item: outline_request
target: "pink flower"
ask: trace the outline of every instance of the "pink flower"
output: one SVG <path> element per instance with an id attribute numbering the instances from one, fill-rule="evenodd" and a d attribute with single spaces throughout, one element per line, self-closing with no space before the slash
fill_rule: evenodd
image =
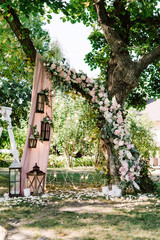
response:
<path id="1" fill-rule="evenodd" d="M 95 95 L 95 91 L 93 89 L 92 92 L 91 90 L 89 94 L 93 97 Z"/>
<path id="2" fill-rule="evenodd" d="M 81 86 L 84 88 L 86 87 L 86 84 L 82 82 Z"/>
<path id="3" fill-rule="evenodd" d="M 126 178 L 125 177 L 124 175 L 121 175 L 120 178 L 122 181 Z"/>
<path id="4" fill-rule="evenodd" d="M 100 106 L 100 111 L 105 111 L 104 108 L 104 106 Z"/>
<path id="5" fill-rule="evenodd" d="M 79 83 L 83 82 L 82 81 L 82 79 L 80 78 L 76 78 L 76 81 Z"/>
<path id="6" fill-rule="evenodd" d="M 91 101 L 94 102 L 97 100 L 97 96 L 94 96 Z"/>
<path id="7" fill-rule="evenodd" d="M 116 150 L 118 150 L 119 146 L 120 145 L 115 145 L 114 148 Z"/>
<path id="8" fill-rule="evenodd" d="M 113 106 L 111 106 L 110 109 L 111 111 L 114 110 L 116 111 L 117 109 L 117 107 Z"/>
<path id="9" fill-rule="evenodd" d="M 140 172 L 141 168 L 140 165 L 139 167 L 138 165 L 137 168 Z"/>
<path id="10" fill-rule="evenodd" d="M 117 122 L 119 124 L 121 124 L 123 121 L 122 117 L 118 117 Z"/>
<path id="11" fill-rule="evenodd" d="M 119 141 L 119 146 L 123 146 L 124 145 L 124 141 L 120 140 L 122 141 Z"/>
<path id="12" fill-rule="evenodd" d="M 121 166 L 119 170 L 121 175 L 125 175 L 127 171 L 126 171 L 125 167 Z"/>
<path id="13" fill-rule="evenodd" d="M 74 73 L 72 77 L 74 79 L 76 79 L 76 75 Z"/>
<path id="14" fill-rule="evenodd" d="M 131 167 L 130 170 L 130 172 L 134 172 L 134 167 Z"/>
<path id="15" fill-rule="evenodd" d="M 69 70 L 67 70 L 67 74 L 70 75 L 71 75 L 71 71 Z"/>
<path id="16" fill-rule="evenodd" d="M 60 77 L 64 77 L 65 73 L 63 70 L 60 74 Z"/>
<path id="17" fill-rule="evenodd" d="M 105 113 L 105 115 L 108 114 L 108 109 L 105 105 L 103 108 L 103 110 Z"/>
<path id="18" fill-rule="evenodd" d="M 103 97 L 103 93 L 101 92 L 97 95 L 101 98 Z"/>
<path id="19" fill-rule="evenodd" d="M 117 115 L 118 117 L 122 117 L 121 111 L 118 111 Z"/>
<path id="20" fill-rule="evenodd" d="M 126 169 L 127 172 L 128 170 L 128 164 L 126 160 L 125 160 L 121 162 L 122 166 Z"/>
<path id="21" fill-rule="evenodd" d="M 120 130 L 116 129 L 114 132 L 115 135 L 120 135 Z"/>
<path id="22" fill-rule="evenodd" d="M 131 149 L 132 148 L 132 144 L 127 144 L 127 149 Z"/>
<path id="23" fill-rule="evenodd" d="M 56 65 L 53 63 L 50 68 L 51 70 L 56 68 Z"/>
<path id="24" fill-rule="evenodd" d="M 86 80 L 87 83 L 90 83 L 91 81 L 90 77 L 89 79 L 88 77 Z"/>
<path id="25" fill-rule="evenodd" d="M 134 173 L 129 172 L 128 174 L 129 180 L 134 181 L 135 179 L 135 178 L 133 174 Z"/>
<path id="26" fill-rule="evenodd" d="M 113 142 L 116 146 L 118 143 L 118 139 L 114 139 Z"/>
<path id="27" fill-rule="evenodd" d="M 103 105 L 103 101 L 99 101 L 98 103 L 101 107 Z"/>
<path id="28" fill-rule="evenodd" d="M 83 74 L 81 77 L 82 80 L 85 80 L 86 78 Z"/>
<path id="29" fill-rule="evenodd" d="M 110 105 L 110 100 L 109 102 L 108 98 L 105 99 L 105 104 L 106 106 Z"/>
<path id="30" fill-rule="evenodd" d="M 57 72 L 61 72 L 62 71 L 62 67 L 58 66 L 57 68 Z"/>
<path id="31" fill-rule="evenodd" d="M 66 76 L 65 80 L 68 81 L 70 80 L 70 76 Z"/>
<path id="32" fill-rule="evenodd" d="M 105 88 L 102 86 L 100 89 L 101 92 L 104 92 Z"/>

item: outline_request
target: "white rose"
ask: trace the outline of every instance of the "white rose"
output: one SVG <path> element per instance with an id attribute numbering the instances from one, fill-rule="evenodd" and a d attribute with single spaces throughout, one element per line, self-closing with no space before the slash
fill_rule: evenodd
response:
<path id="1" fill-rule="evenodd" d="M 56 65 L 53 63 L 50 68 L 51 70 L 56 68 Z"/>

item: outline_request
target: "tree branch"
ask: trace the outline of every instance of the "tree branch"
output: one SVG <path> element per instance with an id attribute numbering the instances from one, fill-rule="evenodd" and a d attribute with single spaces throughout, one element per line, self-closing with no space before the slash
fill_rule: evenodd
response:
<path id="1" fill-rule="evenodd" d="M 129 44 L 129 39 L 130 23 L 130 12 L 125 9 L 125 5 L 124 3 L 126 2 L 119 0 L 114 0 L 113 7 L 114 5 L 114 9 L 113 12 L 115 15 L 115 16 L 119 18 L 121 26 L 120 27 L 124 28 L 122 29 L 124 30 L 119 33 L 121 38 L 122 38 L 125 43 L 125 44 Z"/>
<path id="2" fill-rule="evenodd" d="M 106 40 L 110 46 L 113 53 L 118 57 L 121 62 L 122 63 L 129 66 L 132 62 L 131 58 L 129 54 L 125 44 L 118 34 L 113 28 L 112 23 L 109 17 L 105 8 L 105 5 L 104 0 L 95 0 L 95 6 L 97 11 L 98 19 L 99 22 L 101 26 Z"/>
<path id="3" fill-rule="evenodd" d="M 149 66 L 148 65 L 152 63 L 160 58 L 160 45 L 156 47 L 151 51 L 147 54 L 143 55 L 139 61 L 137 63 L 137 71 L 139 75 L 144 69 L 145 69 Z"/>
<path id="4" fill-rule="evenodd" d="M 29 33 L 29 29 L 24 28 L 19 19 L 15 11 L 12 7 L 8 5 L 7 7 L 8 9 L 7 14 L 8 15 L 4 14 L 4 17 L 7 22 L 10 26 L 12 30 L 16 36 L 22 47 L 28 59 L 33 63 L 35 63 L 36 54 L 36 50 L 33 44 L 33 43 L 30 38 Z"/>

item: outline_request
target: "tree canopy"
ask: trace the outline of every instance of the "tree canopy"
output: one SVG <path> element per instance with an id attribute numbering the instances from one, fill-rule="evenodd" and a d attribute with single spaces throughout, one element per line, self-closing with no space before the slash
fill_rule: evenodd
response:
<path id="1" fill-rule="evenodd" d="M 85 60 L 90 66 L 92 70 L 98 67 L 101 69 L 101 79 L 106 80 L 107 76 L 111 51 L 113 51 L 111 40 L 102 31 L 103 27 L 102 26 L 103 22 L 107 23 L 106 25 L 112 29 L 123 43 L 129 54 L 134 62 L 136 62 L 140 59 L 146 58 L 148 53 L 152 51 L 152 59 L 150 62 L 142 61 L 141 68 L 143 64 L 144 71 L 140 74 L 139 81 L 136 87 L 127 99 L 129 105 L 140 108 L 144 106 L 148 98 L 160 96 L 160 85 L 158 79 L 160 68 L 159 57 L 159 53 L 160 23 L 160 13 L 158 1 L 110 1 L 93 1 L 82 1 L 71 0 L 70 3 L 72 7 L 70 14 L 63 18 L 63 21 L 69 20 L 73 23 L 82 21 L 87 26 L 92 26 L 93 30 L 89 37 L 92 47 L 92 51 L 87 54 Z M 97 19 L 97 15 L 95 5 L 99 5 L 99 19 Z M 153 49 L 156 49 L 158 56 L 153 55 Z M 109 36 L 108 32 L 105 33 Z"/>
<path id="2" fill-rule="evenodd" d="M 74 0 L 66 1 L 35 1 L 31 2 L 25 1 L 12 1 L 0 0 L 0 8 L 2 18 L 7 21 L 14 33 L 17 37 L 24 51 L 29 59 L 34 62 L 36 51 L 40 51 L 40 46 L 36 46 L 33 40 L 34 28 L 25 24 L 27 18 L 32 17 L 32 22 L 39 15 L 41 16 L 40 20 L 47 18 L 48 23 L 50 21 L 52 12 L 56 13 L 63 12 L 64 16 L 62 21 L 71 21 L 71 23 L 82 22 L 87 26 L 91 26 L 93 30 L 89 37 L 92 47 L 92 51 L 86 55 L 85 61 L 90 65 L 91 69 L 98 67 L 101 69 L 101 80 L 106 82 L 106 86 L 111 96 L 116 94 L 117 90 L 115 85 L 121 88 L 125 87 L 125 91 L 123 90 L 124 99 L 117 95 L 117 100 L 122 103 L 127 100 L 129 105 L 138 106 L 140 109 L 145 103 L 147 98 L 154 97 L 159 97 L 160 93 L 160 87 L 158 77 L 160 68 L 159 64 L 160 48 L 159 44 L 160 28 L 159 6 L 157 0 L 148 1 L 148 0 L 141 1 L 129 0 L 121 0 L 103 1 L 105 0 L 85 1 Z M 114 84 L 109 75 L 114 73 L 118 77 L 123 74 L 126 75 L 123 65 L 123 63 L 128 72 L 132 69 L 136 73 L 130 75 L 127 79 L 123 80 L 118 84 Z M 115 63 L 115 58 L 118 59 Z"/>

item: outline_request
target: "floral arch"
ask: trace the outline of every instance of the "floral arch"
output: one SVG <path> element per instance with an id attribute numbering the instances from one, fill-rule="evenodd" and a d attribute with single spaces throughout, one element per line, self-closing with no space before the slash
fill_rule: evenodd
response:
<path id="1" fill-rule="evenodd" d="M 63 64 L 59 64 L 50 62 L 44 62 L 44 65 L 50 73 L 52 77 L 52 82 L 54 86 L 63 87 L 67 91 L 71 89 L 75 89 L 76 91 L 81 93 L 93 106 L 95 110 L 98 110 L 98 119 L 100 119 L 98 125 L 101 129 L 101 137 L 103 141 L 109 140 L 112 145 L 113 159 L 114 166 L 118 174 L 119 181 L 122 188 L 126 188 L 128 186 L 139 190 L 140 189 L 136 181 L 140 175 L 140 171 L 141 169 L 139 161 L 140 157 L 140 153 L 136 150 L 135 146 L 131 142 L 131 138 L 130 134 L 127 129 L 127 122 L 125 121 L 121 107 L 117 102 L 115 96 L 111 99 L 108 98 L 108 95 L 103 85 L 102 85 L 97 81 L 88 77 L 87 75 L 82 72 L 77 73 L 74 69 L 70 69 L 67 65 Z"/>
<path id="2" fill-rule="evenodd" d="M 92 104 L 93 108 L 97 113 L 97 117 L 96 121 L 101 133 L 101 140 L 107 145 L 109 142 L 111 149 L 111 153 L 107 160 L 108 160 L 109 171 L 112 176 L 118 178 L 121 188 L 125 190 L 129 186 L 133 189 L 141 190 L 138 185 L 141 167 L 139 162 L 140 154 L 131 142 L 131 136 L 127 129 L 127 124 L 124 119 L 121 107 L 117 102 L 115 97 L 109 99 L 104 87 L 97 81 L 88 77 L 87 75 L 81 72 L 77 73 L 74 69 L 70 69 L 68 65 L 49 62 L 47 62 L 37 53 L 36 60 L 36 64 L 34 74 L 32 93 L 31 107 L 29 121 L 28 133 L 26 142 L 21 161 L 22 171 L 22 194 L 26 184 L 26 178 L 27 172 L 31 171 L 34 165 L 38 164 L 41 170 L 46 173 L 50 146 L 51 137 L 45 142 L 37 141 L 37 148 L 29 148 L 29 139 L 35 132 L 35 128 L 32 126 L 37 126 L 37 130 L 36 135 L 39 136 L 39 132 L 43 129 L 41 124 L 43 120 L 49 117 L 49 120 L 52 120 L 52 96 L 49 94 L 52 89 L 52 85 L 65 90 L 66 92 L 74 89 L 81 94 Z M 36 113 L 36 101 L 38 93 L 44 90 L 49 95 L 45 105 L 45 109 L 44 113 Z"/>

